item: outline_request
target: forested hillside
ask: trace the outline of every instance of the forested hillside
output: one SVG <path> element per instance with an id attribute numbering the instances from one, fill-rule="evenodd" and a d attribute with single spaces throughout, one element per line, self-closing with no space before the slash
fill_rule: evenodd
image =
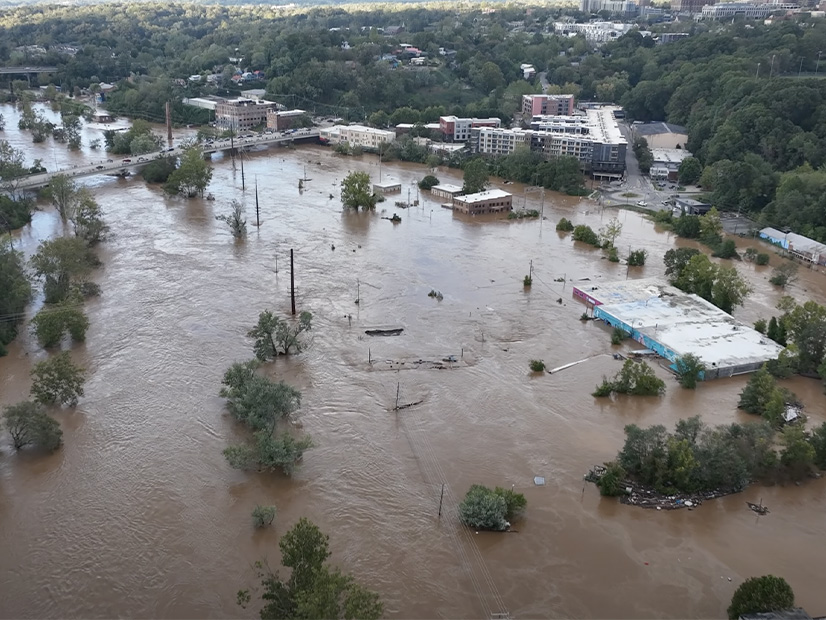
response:
<path id="1" fill-rule="evenodd" d="M 823 67 L 818 66 L 819 52 L 826 49 L 826 22 L 782 22 L 767 26 L 757 23 L 727 25 L 683 23 L 654 28 L 689 31 L 693 36 L 662 46 L 635 31 L 595 51 L 581 37 L 565 38 L 549 34 L 562 9 L 499 6 L 494 13 L 436 5 L 347 9 L 329 7 L 316 9 L 143 3 L 73 7 L 29 7 L 0 12 L 0 60 L 5 64 L 43 63 L 60 67 L 54 79 L 66 93 L 99 81 L 119 83 L 107 105 L 118 113 L 161 121 L 166 100 L 175 100 L 175 118 L 180 122 L 199 122 L 203 112 L 180 105 L 180 97 L 240 92 L 230 79 L 236 70 L 263 72 L 263 80 L 247 86 L 262 88 L 285 104 L 355 120 L 372 119 L 376 124 L 434 121 L 443 113 L 510 118 L 519 108 L 521 94 L 540 91 L 539 83 L 522 80 L 519 64 L 530 63 L 547 73 L 553 91 L 574 93 L 580 98 L 619 102 L 636 120 L 666 120 L 689 127 L 689 147 L 704 166 L 701 181 L 719 208 L 760 212 L 765 222 L 789 226 L 804 234 L 826 240 L 826 173 L 820 172 L 826 158 L 825 57 Z M 397 52 L 400 43 L 408 43 L 427 53 L 427 66 L 417 68 L 382 57 Z M 191 75 L 221 74 L 217 87 L 188 80 Z M 57 43 L 81 47 L 74 56 L 60 52 Z M 24 46 L 42 46 L 46 52 L 34 58 Z M 402 32 L 387 37 L 382 30 L 402 26 Z"/>

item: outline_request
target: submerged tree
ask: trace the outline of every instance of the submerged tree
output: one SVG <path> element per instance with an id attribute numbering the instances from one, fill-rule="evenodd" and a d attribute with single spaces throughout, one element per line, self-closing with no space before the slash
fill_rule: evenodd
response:
<path id="1" fill-rule="evenodd" d="M 705 364 L 695 355 L 689 353 L 678 358 L 675 363 L 678 379 L 681 386 L 688 389 L 695 389 L 706 368 Z"/>
<path id="2" fill-rule="evenodd" d="M 78 398 L 84 394 L 85 372 L 82 368 L 73 363 L 67 351 L 64 351 L 34 365 L 31 372 L 32 380 L 31 393 L 37 402 L 48 405 L 57 404 L 64 404 L 70 406 L 76 406 Z"/>
<path id="3" fill-rule="evenodd" d="M 212 177 L 213 172 L 212 168 L 204 159 L 202 150 L 195 145 L 186 149 L 180 159 L 180 163 L 177 169 L 170 174 L 164 188 L 167 193 L 174 194 L 179 194 L 186 197 L 202 196 Z"/>
<path id="4" fill-rule="evenodd" d="M 785 579 L 771 575 L 748 578 L 738 587 L 733 596 L 730 605 L 727 610 L 728 619 L 735 620 L 746 614 L 755 614 L 780 611 L 794 608 L 795 600 L 793 591 Z"/>
<path id="5" fill-rule="evenodd" d="M 372 191 L 371 183 L 369 174 L 365 172 L 352 172 L 342 181 L 341 188 L 341 199 L 344 206 L 350 208 L 358 210 L 359 206 L 365 210 L 375 208 L 378 198 Z"/>
<path id="6" fill-rule="evenodd" d="M 4 424 L 12 439 L 14 447 L 18 450 L 28 445 L 33 445 L 54 452 L 62 443 L 62 431 L 58 422 L 45 413 L 41 405 L 29 401 L 25 401 L 20 403 L 6 407 L 3 414 Z"/>
<path id="7" fill-rule="evenodd" d="M 348 619 L 377 620 L 383 616 L 384 607 L 378 595 L 360 585 L 350 576 L 328 566 L 326 562 L 330 555 L 328 536 L 322 533 L 318 527 L 305 518 L 301 518 L 279 541 L 282 565 L 291 570 L 288 580 L 283 580 L 263 564 L 258 563 L 262 592 L 261 599 L 264 604 L 259 616 L 264 620 L 339 618 Z M 240 590 L 237 597 L 239 605 L 245 607 L 252 601 L 250 590 Z"/>
<path id="8" fill-rule="evenodd" d="M 300 353 L 305 347 L 301 334 L 311 330 L 312 314 L 306 311 L 301 312 L 297 322 L 292 322 L 281 318 L 266 310 L 260 313 L 257 325 L 248 332 L 247 336 L 254 339 L 254 353 L 259 360 L 264 361 L 275 358 L 280 355 L 288 355 L 293 352 Z"/>
<path id="9" fill-rule="evenodd" d="M 246 220 L 243 215 L 243 206 L 238 200 L 232 200 L 231 204 L 232 210 L 230 214 L 226 215 L 217 215 L 214 219 L 225 222 L 228 226 L 234 238 L 239 239 L 246 237 L 247 233 L 247 229 Z"/>

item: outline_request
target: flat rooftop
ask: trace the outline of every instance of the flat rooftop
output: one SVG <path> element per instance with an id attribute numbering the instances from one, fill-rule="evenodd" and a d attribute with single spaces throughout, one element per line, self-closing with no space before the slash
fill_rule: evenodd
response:
<path id="1" fill-rule="evenodd" d="M 692 156 L 690 152 L 684 149 L 651 148 L 654 163 L 677 164 L 681 163 L 685 159 Z"/>
<path id="2" fill-rule="evenodd" d="M 589 133 L 595 141 L 610 144 L 628 144 L 620 130 L 614 112 L 623 109 L 618 106 L 604 106 L 599 108 L 587 109 L 586 113 L 589 120 Z"/>
<path id="3" fill-rule="evenodd" d="M 778 357 L 783 347 L 698 296 L 685 293 L 671 286 L 644 281 L 629 281 L 610 285 L 589 293 L 593 297 L 610 298 L 620 300 L 599 306 L 599 312 L 610 316 L 659 343 L 679 356 L 691 353 L 699 357 L 710 368 L 725 368 L 764 362 Z"/>
<path id="4" fill-rule="evenodd" d="M 513 195 L 503 190 L 494 188 L 481 192 L 456 197 L 456 200 L 466 204 L 472 204 L 498 198 L 509 198 Z"/>
<path id="5" fill-rule="evenodd" d="M 432 187 L 431 191 L 435 190 L 447 193 L 456 194 L 461 193 L 462 190 L 462 186 L 458 185 L 444 183 Z"/>

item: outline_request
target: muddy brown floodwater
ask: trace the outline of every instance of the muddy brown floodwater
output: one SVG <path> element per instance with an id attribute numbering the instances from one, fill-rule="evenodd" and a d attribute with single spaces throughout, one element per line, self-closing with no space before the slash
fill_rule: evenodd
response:
<path id="1" fill-rule="evenodd" d="M 723 617 L 733 591 L 745 577 L 770 573 L 785 576 L 810 614 L 826 614 L 822 569 L 826 546 L 826 479 L 795 486 L 755 487 L 690 511 L 656 512 L 620 505 L 581 480 L 590 466 L 611 458 L 622 445 L 624 424 L 667 425 L 699 412 L 710 425 L 750 419 L 735 408 L 745 377 L 709 382 L 695 391 L 680 390 L 671 379 L 665 397 L 596 400 L 589 395 L 602 376 L 617 371 L 606 329 L 578 319 L 583 307 L 571 298 L 572 281 L 624 279 L 627 271 L 554 231 L 561 216 L 597 227 L 616 214 L 624 225 L 618 246 L 648 249 L 649 264 L 628 274 L 630 278 L 663 276 L 662 256 L 676 241 L 637 213 L 600 210 L 587 200 L 548 194 L 542 222 L 459 218 L 422 193 L 421 209 L 393 209 L 426 171 L 419 165 L 384 163 L 381 178 L 401 181 L 403 193 L 378 207 L 404 218 L 397 226 L 375 214 L 342 213 L 338 185 L 350 169 L 379 174 L 375 158 L 341 158 L 320 146 L 254 152 L 245 163 L 246 193 L 228 158 L 214 157 L 213 202 L 169 198 L 140 179 L 93 178 L 86 181 L 103 207 L 113 234 L 99 249 L 104 266 L 96 276 L 104 294 L 86 305 L 91 324 L 85 344 L 72 348 L 72 357 L 90 370 L 85 396 L 76 409 L 57 412 L 66 445 L 51 457 L 15 453 L 5 435 L 0 443 L 0 613 L 4 617 L 220 617 L 248 615 L 235 605 L 235 591 L 253 583 L 252 562 L 263 557 L 278 565 L 277 538 L 304 515 L 331 535 L 332 561 L 383 595 L 388 618 L 480 618 L 507 611 L 512 617 L 651 618 Z M 289 249 L 295 249 L 297 306 L 314 314 L 313 344 L 304 354 L 268 365 L 268 372 L 303 390 L 300 422 L 316 443 L 292 478 L 230 470 L 220 451 L 243 435 L 216 394 L 226 366 L 252 357 L 246 332 L 263 308 L 289 312 Z M 527 495 L 528 508 L 511 535 L 476 533 L 457 526 L 456 505 L 471 483 L 514 487 Z M 30 365 L 46 355 L 25 333 L 0 360 L 0 405 L 26 398 Z M 214 215 L 227 211 L 231 198 L 244 201 L 249 224 L 254 223 L 253 181 L 257 178 L 263 223 L 238 244 Z M 766 283 L 767 269 L 738 263 L 758 291 L 737 315 L 750 322 L 769 313 L 779 294 Z M 14 241 L 29 254 L 40 240 L 61 233 L 54 212 L 46 206 Z M 16 133 L 14 114 L 5 108 L 11 139 L 34 157 L 52 155 L 63 164 L 97 156 L 30 144 Z M 787 384 L 802 397 L 814 424 L 825 418 L 821 384 L 796 378 Z M 792 293 L 799 299 L 826 300 L 826 274 L 805 271 Z M 252 531 L 249 514 L 259 502 L 278 505 L 277 523 L 267 531 Z M 588 357 L 587 362 L 554 375 L 534 376 L 527 368 L 534 357 L 553 367 Z M 457 357 L 453 370 L 411 369 L 413 360 Z M 403 325 L 402 337 L 370 339 L 363 329 Z M 772 514 L 758 519 L 744 503 L 762 499 Z M 393 413 L 398 385 L 401 403 L 423 400 L 420 405 Z M 532 259 L 535 284 L 528 293 L 521 286 Z M 439 169 L 440 180 L 459 182 L 459 171 Z M 437 518 L 441 485 L 445 483 L 445 511 Z M 523 203 L 523 186 L 503 185 Z M 296 187 L 305 167 L 309 180 L 303 193 Z M 432 288 L 444 293 L 441 303 L 426 295 Z M 539 196 L 528 193 L 527 204 L 539 207 Z M 535 475 L 545 476 L 546 486 L 533 486 Z M 408 361 L 396 371 L 387 360 Z"/>

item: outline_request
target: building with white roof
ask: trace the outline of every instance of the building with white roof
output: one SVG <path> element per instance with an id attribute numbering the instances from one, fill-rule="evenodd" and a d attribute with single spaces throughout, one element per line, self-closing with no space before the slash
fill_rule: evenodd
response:
<path id="1" fill-rule="evenodd" d="M 680 357 L 690 353 L 696 355 L 706 366 L 705 379 L 731 376 L 756 371 L 766 362 L 777 358 L 783 347 L 696 295 L 686 293 L 663 283 L 647 280 L 633 280 L 599 285 L 574 287 L 573 296 L 593 307 L 593 317 L 625 331 L 635 340 L 673 364 Z"/>
<path id="2" fill-rule="evenodd" d="M 334 144 L 345 142 L 353 147 L 357 147 L 373 149 L 378 149 L 383 142 L 393 142 L 396 137 L 396 132 L 377 129 L 360 125 L 337 125 L 319 129 L 319 136 L 322 141 Z"/>
<path id="3" fill-rule="evenodd" d="M 683 160 L 693 155 L 685 149 L 651 148 L 653 159 L 649 174 L 652 179 L 660 179 L 674 181 L 678 180 L 679 167 Z"/>
<path id="4" fill-rule="evenodd" d="M 503 212 L 512 210 L 512 194 L 499 189 L 491 189 L 480 192 L 461 196 L 453 197 L 453 210 L 472 215 Z"/>
<path id="5" fill-rule="evenodd" d="M 575 157 L 580 161 L 582 168 L 597 177 L 614 178 L 621 177 L 625 169 L 627 142 L 620 131 L 614 113 L 618 109 L 615 105 L 588 108 L 583 116 L 550 116 L 542 115 L 533 117 L 530 130 L 480 127 L 472 129 L 469 144 L 471 152 L 497 156 L 508 155 L 521 146 L 540 153 L 547 159 L 563 156 Z"/>
<path id="6" fill-rule="evenodd" d="M 565 22 L 558 22 L 554 23 L 554 30 L 556 34 L 571 36 L 579 34 L 583 34 L 586 40 L 593 44 L 598 45 L 615 40 L 630 31 L 636 25 L 625 23 L 618 23 L 602 21 L 581 23 Z"/>
<path id="7" fill-rule="evenodd" d="M 774 228 L 768 227 L 760 230 L 759 237 L 785 249 L 798 258 L 819 265 L 826 265 L 826 244 L 821 243 L 801 235 L 791 232 L 784 232 Z"/>

